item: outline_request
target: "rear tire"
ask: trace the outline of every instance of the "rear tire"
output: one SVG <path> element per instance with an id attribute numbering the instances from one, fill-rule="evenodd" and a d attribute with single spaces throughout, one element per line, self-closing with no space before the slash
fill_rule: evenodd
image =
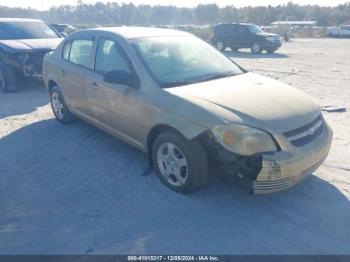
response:
<path id="1" fill-rule="evenodd" d="M 155 140 L 152 147 L 152 162 L 157 174 L 164 185 L 177 192 L 184 193 L 191 193 L 207 183 L 208 177 L 208 168 L 207 157 L 203 147 L 198 141 L 187 141 L 184 137 L 173 131 L 167 131 L 160 134 Z"/>
<path id="2" fill-rule="evenodd" d="M 254 54 L 261 54 L 262 51 L 261 46 L 259 43 L 255 42 L 251 45 L 251 52 Z"/>
<path id="3" fill-rule="evenodd" d="M 55 86 L 50 89 L 50 97 L 52 109 L 55 116 L 58 121 L 62 123 L 67 124 L 74 122 L 76 118 L 69 110 L 65 102 L 64 98 L 60 89 L 56 86 Z"/>
<path id="4" fill-rule="evenodd" d="M 0 63 L 0 87 L 2 91 L 6 93 L 15 92 L 17 89 L 15 77 L 15 73 L 13 68 L 9 65 L 4 63 Z"/>
<path id="5" fill-rule="evenodd" d="M 217 40 L 215 44 L 216 49 L 222 52 L 226 49 L 225 45 L 224 44 L 221 40 Z"/>

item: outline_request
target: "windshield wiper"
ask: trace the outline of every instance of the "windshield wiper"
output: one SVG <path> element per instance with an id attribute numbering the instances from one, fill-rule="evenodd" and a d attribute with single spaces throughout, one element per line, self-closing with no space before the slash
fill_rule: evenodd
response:
<path id="1" fill-rule="evenodd" d="M 208 81 L 217 79 L 222 78 L 228 77 L 236 75 L 237 74 L 231 73 L 222 73 L 218 74 L 214 74 L 206 75 L 202 77 L 194 79 L 188 80 L 178 80 L 170 83 L 166 83 L 161 86 L 164 88 L 174 87 L 188 85 L 196 83 Z"/>
<path id="2" fill-rule="evenodd" d="M 195 83 L 194 81 L 186 80 L 179 80 L 172 82 L 163 84 L 162 87 L 167 88 L 171 87 L 175 87 L 180 86 L 187 85 Z"/>
<path id="3" fill-rule="evenodd" d="M 195 82 L 203 82 L 217 79 L 233 76 L 236 74 L 232 73 L 221 73 L 219 74 L 213 74 L 204 76 L 196 80 L 198 81 Z"/>

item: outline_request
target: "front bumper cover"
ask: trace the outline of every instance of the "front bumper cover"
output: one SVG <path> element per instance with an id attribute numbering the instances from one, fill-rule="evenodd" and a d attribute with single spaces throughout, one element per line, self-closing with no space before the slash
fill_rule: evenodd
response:
<path id="1" fill-rule="evenodd" d="M 263 43 L 263 48 L 268 49 L 269 49 L 275 50 L 281 47 L 282 46 L 282 42 L 280 40 L 272 41 L 264 40 Z"/>
<path id="2" fill-rule="evenodd" d="M 302 181 L 314 172 L 323 162 L 327 156 L 331 147 L 332 137 L 333 136 L 332 131 L 326 124 L 325 129 L 321 135 L 311 143 L 300 148 L 296 148 L 290 145 L 284 145 L 284 147 L 281 151 L 269 154 L 262 154 L 262 168 L 255 181 L 253 181 L 253 192 L 257 194 L 263 194 L 281 191 L 289 188 Z M 276 140 L 283 140 L 282 136 L 276 136 Z"/>
<path id="3" fill-rule="evenodd" d="M 333 136 L 332 131 L 324 121 L 325 127 L 321 135 L 308 144 L 298 148 L 294 146 L 284 138 L 282 134 L 273 136 L 281 147 L 279 152 L 258 154 L 251 156 L 240 156 L 228 151 L 218 144 L 212 136 L 205 136 L 206 138 L 203 142 L 207 145 L 208 155 L 216 171 L 223 179 L 226 184 L 235 184 L 243 187 L 251 193 L 260 194 L 264 194 L 282 191 L 287 189 L 306 179 L 311 174 L 323 163 L 329 152 Z"/>

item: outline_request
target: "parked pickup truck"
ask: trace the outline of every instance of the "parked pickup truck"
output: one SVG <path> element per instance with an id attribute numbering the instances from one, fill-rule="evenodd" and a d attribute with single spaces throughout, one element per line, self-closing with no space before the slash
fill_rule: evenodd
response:
<path id="1" fill-rule="evenodd" d="M 42 63 L 44 55 L 52 50 L 54 50 L 63 38 L 61 34 L 44 22 L 40 20 L 11 18 L 0 19 L 0 88 L 5 92 L 15 92 L 20 81 L 31 79 L 41 79 Z"/>

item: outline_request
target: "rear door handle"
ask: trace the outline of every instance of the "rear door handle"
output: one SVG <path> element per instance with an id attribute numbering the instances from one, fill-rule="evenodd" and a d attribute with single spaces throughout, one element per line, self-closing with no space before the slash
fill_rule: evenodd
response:
<path id="1" fill-rule="evenodd" d="M 62 68 L 61 73 L 64 77 L 66 75 L 66 71 L 63 69 Z"/>

